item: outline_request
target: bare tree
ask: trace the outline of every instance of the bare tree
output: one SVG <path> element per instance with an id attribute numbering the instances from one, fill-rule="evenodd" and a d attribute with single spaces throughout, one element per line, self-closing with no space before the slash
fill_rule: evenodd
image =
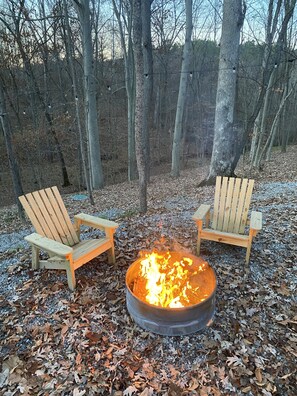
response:
<path id="1" fill-rule="evenodd" d="M 147 211 L 147 173 L 146 166 L 147 168 L 145 145 L 146 143 L 144 133 L 144 116 L 143 112 L 144 106 L 144 63 L 143 59 L 142 36 L 141 0 L 133 0 L 133 46 L 135 61 L 136 100 L 135 101 L 135 132 L 136 154 L 137 164 L 139 176 L 140 206 L 140 212 L 143 213 Z"/>
<path id="2" fill-rule="evenodd" d="M 150 133 L 149 129 L 150 125 L 150 118 L 149 118 L 152 105 L 153 81 L 153 53 L 152 49 L 151 26 L 151 5 L 153 0 L 143 0 L 141 5 L 142 19 L 142 27 L 143 49 L 144 71 L 144 91 L 143 126 L 143 130 L 145 141 L 145 153 L 147 166 L 148 180 L 150 176 Z"/>
<path id="3" fill-rule="evenodd" d="M 259 167 L 261 158 L 262 143 L 265 138 L 266 132 L 268 128 L 268 110 L 274 85 L 276 78 L 277 70 L 274 66 L 278 65 L 281 58 L 282 47 L 284 47 L 288 24 L 293 14 L 296 2 L 296 0 L 278 0 L 275 7 L 274 0 L 269 0 L 266 28 L 266 32 L 265 45 L 262 66 L 263 79 L 262 90 L 262 98 L 260 91 L 259 100 L 261 97 L 261 102 L 256 124 L 254 131 L 250 155 L 253 166 Z M 279 28 L 279 21 L 281 18 L 281 23 Z M 284 13 L 282 13 L 282 8 L 284 8 Z"/>
<path id="4" fill-rule="evenodd" d="M 214 184 L 217 175 L 232 176 L 234 173 L 235 166 L 233 161 L 238 147 L 234 147 L 234 112 L 236 88 L 236 78 L 238 62 L 238 53 L 240 37 L 240 31 L 243 24 L 245 13 L 245 3 L 241 0 L 224 0 L 223 11 L 222 33 L 221 37 L 218 80 L 216 102 L 214 136 L 213 148 L 211 162 L 208 177 L 199 185 Z"/>
<path id="5" fill-rule="evenodd" d="M 161 141 L 163 137 L 169 133 L 170 140 L 172 140 L 171 132 L 173 122 L 174 122 L 172 109 L 176 107 L 175 97 L 170 90 L 170 69 L 171 53 L 174 46 L 185 26 L 184 15 L 184 0 L 155 0 L 152 4 L 152 39 L 156 48 L 154 52 L 155 58 L 155 63 L 158 69 L 154 81 L 155 98 L 154 105 L 154 127 L 156 130 L 156 142 L 157 160 L 160 161 L 163 153 Z"/>
<path id="6" fill-rule="evenodd" d="M 29 84 L 29 90 L 33 96 L 35 94 L 39 101 L 45 114 L 45 117 L 49 127 L 49 131 L 53 139 L 61 166 L 63 179 L 63 185 L 66 186 L 70 185 L 68 174 L 65 161 L 60 142 L 54 127 L 53 117 L 51 115 L 49 111 L 48 105 L 39 87 L 38 82 L 34 74 L 29 52 L 27 52 L 23 42 L 23 31 L 24 25 L 23 21 L 30 21 L 29 14 L 25 6 L 25 0 L 21 0 L 18 4 L 12 0 L 9 0 L 8 4 L 10 12 L 11 21 L 8 21 L 4 12 L 0 12 L 0 20 L 14 38 L 20 53 Z"/>
<path id="7" fill-rule="evenodd" d="M 267 12 L 267 19 L 265 23 L 265 41 L 261 69 L 261 77 L 258 83 L 259 88 L 258 92 L 253 101 L 254 105 L 250 115 L 248 116 L 244 130 L 240 147 L 235 156 L 233 162 L 235 167 L 244 148 L 248 140 L 249 134 L 253 131 L 250 154 L 251 164 L 258 168 L 260 164 L 259 160 L 263 141 L 265 145 L 265 136 L 269 129 L 267 112 L 271 99 L 271 95 L 274 87 L 274 83 L 276 79 L 277 69 L 280 62 L 285 42 L 286 33 L 296 5 L 296 0 L 269 0 Z"/>
<path id="8" fill-rule="evenodd" d="M 93 61 L 92 32 L 90 7 L 89 0 L 72 0 L 77 12 L 79 18 L 81 29 L 83 56 L 84 86 L 86 129 L 87 129 L 89 158 L 91 174 L 91 182 L 92 188 L 97 189 L 102 188 L 104 184 L 100 150 L 98 118 L 96 95 L 97 91 L 96 86 L 96 82 L 94 74 Z"/>
<path id="9" fill-rule="evenodd" d="M 17 205 L 20 216 L 23 217 L 23 210 L 21 205 L 18 199 L 18 196 L 22 195 L 23 191 L 20 174 L 18 163 L 14 151 L 11 136 L 11 131 L 10 127 L 9 118 L 6 107 L 4 89 L 0 80 L 0 119 L 4 137 L 7 152 L 8 160 L 12 178 L 14 194 L 15 201 Z"/>
<path id="10" fill-rule="evenodd" d="M 66 0 L 63 0 L 63 7 L 65 19 L 66 39 L 66 52 L 72 80 L 73 95 L 75 99 L 75 109 L 77 125 L 79 137 L 80 155 L 81 155 L 83 171 L 89 198 L 91 204 L 94 204 L 91 181 L 89 163 L 89 159 L 87 153 L 87 148 L 85 136 L 81 124 L 80 112 L 78 100 L 78 95 L 77 78 L 76 71 L 74 65 L 74 51 L 73 46 L 71 42 L 71 33 L 69 20 L 68 9 Z"/>
<path id="11" fill-rule="evenodd" d="M 131 0 L 112 0 L 115 14 L 118 22 L 120 37 L 124 60 L 125 72 L 125 83 L 128 105 L 128 179 L 130 181 L 137 179 L 137 170 L 135 146 L 135 73 L 134 58 L 132 38 L 132 15 Z"/>
<path id="12" fill-rule="evenodd" d="M 290 97 L 296 89 L 297 79 L 296 67 L 292 71 L 291 77 L 283 90 L 283 93 L 279 107 L 274 117 L 270 130 L 269 134 L 258 158 L 260 164 L 263 156 L 267 160 L 271 159 L 270 158 L 272 148 L 275 138 L 278 124 L 279 124 L 280 117 L 284 109 L 287 102 Z"/>
<path id="13" fill-rule="evenodd" d="M 193 26 L 192 23 L 192 0 L 185 0 L 186 20 L 186 31 L 185 42 L 183 50 L 182 66 L 181 71 L 179 90 L 175 122 L 173 141 L 172 154 L 172 161 L 171 172 L 173 177 L 179 177 L 180 173 L 180 168 L 182 137 L 182 133 L 184 116 L 184 112 L 186 100 L 188 82 L 190 67 L 192 48 L 191 38 Z"/>

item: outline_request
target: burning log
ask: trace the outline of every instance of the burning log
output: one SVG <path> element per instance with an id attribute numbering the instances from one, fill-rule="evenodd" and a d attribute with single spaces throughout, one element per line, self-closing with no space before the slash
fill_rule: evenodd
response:
<path id="1" fill-rule="evenodd" d="M 136 296 L 142 300 L 154 305 L 164 307 L 181 307 L 190 306 L 204 300 L 209 294 L 208 285 L 201 273 L 205 271 L 208 263 L 204 262 L 198 266 L 193 264 L 193 260 L 176 252 L 172 253 L 168 252 L 164 253 L 156 252 L 146 253 L 142 259 L 138 276 L 133 280 L 133 284 L 130 287 L 134 294 Z"/>

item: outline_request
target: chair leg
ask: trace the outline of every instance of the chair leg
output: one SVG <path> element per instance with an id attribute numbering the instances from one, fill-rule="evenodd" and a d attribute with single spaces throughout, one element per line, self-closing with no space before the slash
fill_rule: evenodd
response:
<path id="1" fill-rule="evenodd" d="M 115 250 L 113 245 L 108 251 L 108 263 L 111 264 L 115 264 Z"/>
<path id="2" fill-rule="evenodd" d="M 76 286 L 75 272 L 73 267 L 70 262 L 68 269 L 66 269 L 68 285 L 70 289 L 70 290 L 74 291 Z"/>
<path id="3" fill-rule="evenodd" d="M 250 229 L 249 236 L 248 244 L 247 248 L 246 257 L 246 264 L 250 263 L 249 262 L 251 250 L 252 243 L 253 241 L 253 237 L 257 235 L 257 231 L 253 229 Z"/>
<path id="4" fill-rule="evenodd" d="M 246 257 L 245 261 L 247 265 L 249 262 L 251 250 L 252 241 L 250 241 L 247 247 Z"/>
<path id="5" fill-rule="evenodd" d="M 39 256 L 40 249 L 33 245 L 32 246 L 32 269 L 36 270 L 39 269 L 40 265 Z"/>
<path id="6" fill-rule="evenodd" d="M 200 233 L 198 230 L 197 244 L 197 248 L 196 250 L 197 256 L 200 256 L 200 252 L 201 238 Z"/>

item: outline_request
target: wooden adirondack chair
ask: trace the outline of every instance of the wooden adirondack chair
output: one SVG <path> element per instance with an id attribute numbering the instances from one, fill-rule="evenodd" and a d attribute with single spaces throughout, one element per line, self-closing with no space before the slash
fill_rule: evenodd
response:
<path id="1" fill-rule="evenodd" d="M 247 220 L 251 197 L 254 184 L 254 180 L 236 178 L 220 177 L 216 177 L 216 183 L 214 205 L 211 228 L 208 227 L 211 219 L 210 212 L 210 205 L 202 204 L 194 214 L 193 218 L 197 225 L 198 231 L 197 250 L 197 254 L 200 255 L 200 245 L 202 239 L 215 241 L 243 247 L 247 248 L 246 257 L 246 263 L 250 262 L 249 261 L 252 241 L 254 236 L 262 229 L 262 214 L 252 210 L 249 225 L 249 230 L 248 235 L 244 234 L 247 224 Z M 206 228 L 203 228 L 203 220 L 205 219 Z"/>
<path id="2" fill-rule="evenodd" d="M 57 187 L 51 187 L 18 197 L 34 227 L 36 232 L 24 237 L 32 245 L 32 268 L 64 269 L 67 273 L 68 284 L 70 289 L 74 291 L 76 285 L 75 274 L 75 270 L 102 253 L 108 250 L 108 260 L 111 264 L 115 262 L 114 244 L 113 236 L 118 225 L 117 223 L 82 213 L 74 216 L 74 225 L 71 221 Z M 80 241 L 80 225 L 84 225 L 103 230 L 106 236 L 99 239 L 84 240 Z M 39 255 L 40 250 L 47 252 L 49 256 L 48 260 L 40 260 Z"/>

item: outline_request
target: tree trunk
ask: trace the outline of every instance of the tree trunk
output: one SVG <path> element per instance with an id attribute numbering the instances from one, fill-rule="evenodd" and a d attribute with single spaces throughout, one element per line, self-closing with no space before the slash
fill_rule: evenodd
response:
<path id="1" fill-rule="evenodd" d="M 266 133 L 267 123 L 268 111 L 270 103 L 271 94 L 273 87 L 275 79 L 275 68 L 270 75 L 268 86 L 266 90 L 265 95 L 263 106 L 263 108 L 261 112 L 261 122 L 259 130 L 259 133 L 257 141 L 256 151 L 254 156 L 252 165 L 258 168 L 259 168 L 260 164 L 260 154 L 262 147 L 262 143 L 264 139 Z"/>
<path id="2" fill-rule="evenodd" d="M 12 141 L 11 136 L 11 132 L 10 127 L 9 118 L 6 107 L 4 92 L 2 84 L 0 84 L 0 118 L 4 136 L 10 170 L 12 178 L 15 201 L 17 205 L 19 215 L 23 218 L 24 217 L 22 205 L 20 203 L 18 199 L 19 195 L 23 195 L 23 191 L 20 174 L 18 164 L 14 153 Z"/>
<path id="3" fill-rule="evenodd" d="M 288 24 L 293 14 L 296 2 L 296 0 L 278 0 L 276 5 L 274 0 L 269 0 L 268 9 L 268 13 L 266 25 L 265 40 L 265 45 L 263 53 L 262 68 L 262 76 L 259 85 L 261 88 L 252 113 L 248 119 L 239 149 L 235 155 L 233 162 L 233 168 L 235 168 L 242 152 L 247 142 L 250 131 L 254 129 L 254 124 L 262 108 L 271 74 L 274 70 L 270 65 L 279 63 L 282 48 L 283 51 L 283 46 Z M 284 5 L 285 9 L 283 15 L 280 8 Z M 281 14 L 283 18 L 281 22 L 279 20 Z M 278 34 L 277 39 L 276 34 Z"/>
<path id="4" fill-rule="evenodd" d="M 153 80 L 153 57 L 152 50 L 151 27 L 151 6 L 152 0 L 142 0 L 142 26 L 143 48 L 144 72 L 144 96 L 143 119 L 143 130 L 145 142 L 145 154 L 147 166 L 147 170 L 148 174 L 147 176 L 148 182 L 150 177 L 150 115 L 152 104 Z"/>
<path id="5" fill-rule="evenodd" d="M 73 0 L 80 22 L 81 28 L 83 55 L 84 87 L 86 128 L 88 137 L 88 147 L 91 175 L 91 182 L 92 188 L 97 189 L 102 188 L 104 184 L 100 150 L 98 118 L 96 95 L 96 83 L 94 75 L 93 60 L 92 35 L 89 0 Z"/>
<path id="6" fill-rule="evenodd" d="M 236 90 L 236 82 L 238 59 L 238 53 L 240 37 L 240 31 L 244 20 L 245 10 L 245 4 L 240 0 L 224 0 L 223 11 L 222 34 L 221 38 L 217 92 L 216 101 L 214 138 L 211 163 L 208 177 L 200 185 L 210 184 L 214 184 L 216 176 L 233 176 L 235 167 L 233 161 L 236 150 L 234 146 L 234 113 Z"/>
<path id="7" fill-rule="evenodd" d="M 261 118 L 261 112 L 259 112 L 254 123 L 253 133 L 252 138 L 249 158 L 252 164 L 252 162 L 255 157 L 258 141 L 260 133 L 260 128 Z"/>
<path id="8" fill-rule="evenodd" d="M 183 123 L 184 117 L 184 111 L 186 100 L 188 81 L 189 74 L 190 70 L 191 53 L 192 47 L 191 42 L 192 28 L 193 30 L 192 19 L 192 0 L 185 0 L 186 16 L 186 33 L 185 42 L 183 50 L 182 66 L 181 71 L 180 82 L 177 106 L 175 121 L 175 126 L 174 131 L 172 153 L 172 163 L 171 172 L 173 177 L 180 177 L 181 150 L 182 142 Z"/>
<path id="9" fill-rule="evenodd" d="M 289 113 L 288 109 L 292 106 L 290 106 L 290 102 L 289 100 L 289 104 L 286 105 L 282 114 L 281 125 L 282 134 L 281 135 L 281 152 L 284 153 L 287 151 L 287 145 L 289 140 L 290 134 L 290 128 L 295 124 L 296 120 L 293 119 L 296 117 L 290 117 L 289 120 L 290 121 L 288 124 L 288 119 L 287 114 L 289 114 Z M 296 103 L 296 91 L 295 91 L 292 99 L 291 99 L 293 103 Z"/>
<path id="10" fill-rule="evenodd" d="M 140 213 L 145 213 L 147 210 L 147 168 L 145 144 L 146 144 L 144 133 L 144 115 L 143 111 L 144 107 L 144 64 L 143 60 L 142 37 L 141 3 L 141 0 L 133 0 L 133 42 L 135 65 L 136 100 L 135 103 L 135 134 L 136 156 L 139 178 L 140 208 Z"/>
<path id="11" fill-rule="evenodd" d="M 125 68 L 125 84 L 127 97 L 128 113 L 128 180 L 131 181 L 137 179 L 137 168 L 135 146 L 135 72 L 133 48 L 132 37 L 132 10 L 127 9 L 126 12 L 127 19 L 123 23 L 121 15 L 124 11 L 122 2 L 121 1 L 118 7 L 116 0 L 113 0 L 113 8 L 118 22 L 121 44 L 123 52 Z M 127 44 L 126 41 L 126 33 L 123 24 L 127 30 Z"/>
<path id="12" fill-rule="evenodd" d="M 296 86 L 296 81 L 290 83 L 290 88 L 286 87 L 284 90 L 283 96 L 277 112 L 274 118 L 271 128 L 270 133 L 263 148 L 259 157 L 259 163 L 260 163 L 263 156 L 265 155 L 265 159 L 266 161 L 270 159 L 271 152 L 275 138 L 276 133 L 277 129 L 277 125 L 279 124 L 280 116 L 289 98 L 294 91 Z"/>
<path id="13" fill-rule="evenodd" d="M 77 125 L 79 137 L 80 156 L 81 156 L 83 171 L 90 203 L 94 205 L 93 195 L 91 181 L 89 164 L 86 145 L 85 141 L 85 137 L 81 126 L 80 113 L 78 97 L 77 80 L 76 72 L 74 65 L 74 53 L 73 48 L 71 42 L 71 36 L 67 4 L 66 0 L 63 0 L 63 7 L 65 18 L 65 24 L 66 32 L 65 36 L 66 44 L 66 53 L 72 81 L 73 94 L 75 101 L 75 109 Z"/>
<path id="14" fill-rule="evenodd" d="M 136 152 L 135 143 L 135 104 L 136 100 L 135 95 L 135 78 L 134 71 L 135 67 L 133 58 L 133 63 L 129 61 L 125 68 L 127 72 L 125 73 L 126 77 L 126 88 L 128 107 L 128 180 L 132 181 L 138 178 L 137 170 Z M 132 73 L 131 68 L 134 68 Z"/>

